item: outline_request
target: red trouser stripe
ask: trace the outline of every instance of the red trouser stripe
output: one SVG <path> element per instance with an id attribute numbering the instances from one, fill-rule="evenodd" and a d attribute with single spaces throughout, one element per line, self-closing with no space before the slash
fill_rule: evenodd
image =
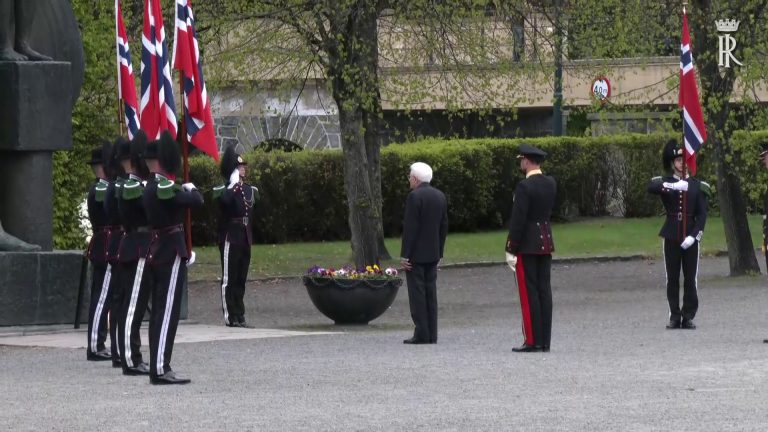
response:
<path id="1" fill-rule="evenodd" d="M 518 287 L 520 299 L 520 303 L 522 312 L 522 321 L 523 335 L 525 339 L 525 344 L 530 345 L 534 345 L 534 337 L 532 327 L 530 311 L 525 274 L 522 255 L 517 256 L 516 270 L 515 274 L 518 282 Z"/>

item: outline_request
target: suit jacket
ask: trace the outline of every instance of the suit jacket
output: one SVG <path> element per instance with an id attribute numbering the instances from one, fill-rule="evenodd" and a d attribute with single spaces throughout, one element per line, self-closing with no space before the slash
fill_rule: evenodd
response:
<path id="1" fill-rule="evenodd" d="M 654 177 L 648 185 L 647 189 L 650 194 L 660 195 L 666 214 L 666 220 L 658 235 L 666 239 L 682 242 L 689 235 L 701 241 L 706 221 L 708 204 L 706 195 L 702 189 L 702 182 L 694 178 L 688 178 L 688 190 L 685 194 L 687 206 L 685 214 L 683 211 L 683 192 L 662 187 L 664 182 L 674 183 L 678 181 L 678 177 L 670 176 Z M 685 219 L 685 230 L 682 228 Z M 705 183 L 703 187 L 709 188 Z"/>
<path id="2" fill-rule="evenodd" d="M 189 257 L 183 225 L 186 208 L 203 206 L 204 201 L 202 196 L 198 190 L 185 191 L 177 184 L 172 184 L 168 179 L 156 173 L 152 180 L 148 181 L 147 185 L 142 195 L 142 199 L 148 222 L 153 230 L 148 259 L 149 264 L 160 264 L 172 262 L 177 255 L 185 260 Z M 171 184 L 168 188 L 163 186 Z M 164 188 L 166 192 L 160 192 Z"/>
<path id="3" fill-rule="evenodd" d="M 401 249 L 401 257 L 406 258 L 412 263 L 436 263 L 443 257 L 444 247 L 448 228 L 447 203 L 445 196 L 441 191 L 433 187 L 428 183 L 422 183 L 409 193 L 406 200 Z"/>
<path id="4" fill-rule="evenodd" d="M 231 189 L 221 186 L 224 190 L 218 195 L 219 207 L 221 218 L 219 224 L 219 243 L 221 244 L 227 241 L 233 244 L 248 246 L 252 245 L 252 227 L 253 209 L 255 202 L 258 198 L 258 194 L 252 186 L 246 183 L 234 185 Z"/>
<path id="5" fill-rule="evenodd" d="M 535 173 L 520 181 L 516 187 L 513 200 L 513 207 L 509 222 L 509 232 L 506 244 L 506 251 L 512 254 L 529 254 L 546 255 L 555 251 L 551 227 L 551 213 L 555 204 L 557 187 L 554 178 L 539 173 Z"/>

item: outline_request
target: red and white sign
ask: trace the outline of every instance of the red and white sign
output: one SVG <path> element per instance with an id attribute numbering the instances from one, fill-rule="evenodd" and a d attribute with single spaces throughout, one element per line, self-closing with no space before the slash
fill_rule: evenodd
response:
<path id="1" fill-rule="evenodd" d="M 610 98 L 611 94 L 611 86 L 610 82 L 607 77 L 602 76 L 595 79 L 592 84 L 591 89 L 591 93 L 594 98 L 601 102 L 606 102 Z"/>

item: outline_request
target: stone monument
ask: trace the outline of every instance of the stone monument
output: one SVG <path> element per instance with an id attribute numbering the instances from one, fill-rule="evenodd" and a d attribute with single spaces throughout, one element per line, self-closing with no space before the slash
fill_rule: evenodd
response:
<path id="1" fill-rule="evenodd" d="M 84 56 L 77 22 L 68 0 L 0 0 L 0 251 L 0 277 L 0 325 L 71 323 L 74 317 L 76 300 L 81 273 L 82 252 L 76 251 L 53 251 L 52 204 L 53 189 L 52 174 L 52 155 L 54 151 L 72 149 L 71 113 L 83 80 Z"/>

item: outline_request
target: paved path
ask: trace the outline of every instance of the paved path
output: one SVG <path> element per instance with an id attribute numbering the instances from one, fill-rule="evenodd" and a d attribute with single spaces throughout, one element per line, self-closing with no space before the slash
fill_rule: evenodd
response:
<path id="1" fill-rule="evenodd" d="M 108 364 L 86 362 L 84 349 L 0 346 L 0 431 L 142 430 L 395 431 L 539 430 L 568 431 L 768 431 L 768 346 L 761 341 L 768 333 L 766 279 L 762 277 L 728 278 L 726 258 L 702 260 L 699 280 L 701 305 L 695 331 L 665 331 L 667 316 L 662 264 L 656 260 L 554 266 L 555 318 L 551 353 L 515 354 L 509 350 L 521 341 L 519 304 L 507 269 L 500 267 L 443 270 L 439 273 L 440 337 L 438 345 L 410 346 L 401 344 L 411 331 L 406 292 L 403 288 L 391 310 L 367 327 L 337 327 L 315 310 L 298 280 L 250 285 L 246 298 L 249 321 L 258 328 L 311 333 L 299 336 L 179 343 L 174 350 L 173 369 L 194 379 L 189 386 L 161 387 L 149 385 L 146 378 L 124 377 Z M 202 329 L 220 325 L 220 295 L 216 284 L 196 284 L 191 287 L 190 316 Z"/>

